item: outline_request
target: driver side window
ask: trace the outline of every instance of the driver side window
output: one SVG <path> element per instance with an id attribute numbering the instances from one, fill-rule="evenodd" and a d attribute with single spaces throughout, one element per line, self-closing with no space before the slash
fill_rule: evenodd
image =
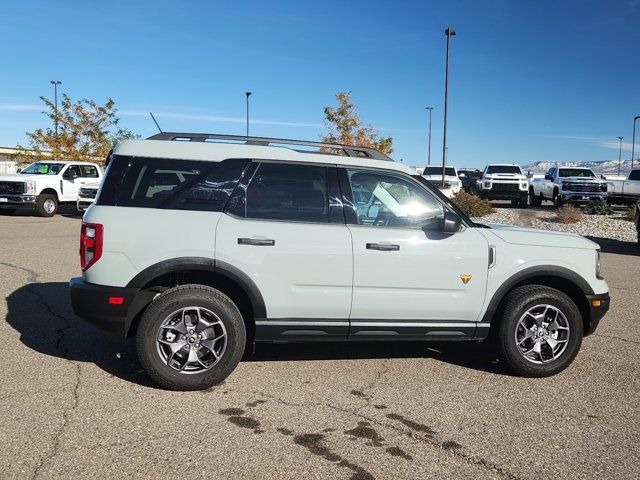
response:
<path id="1" fill-rule="evenodd" d="M 348 175 L 350 182 L 359 225 L 422 228 L 445 217 L 443 205 L 423 187 L 400 175 L 361 170 L 348 170 Z"/>

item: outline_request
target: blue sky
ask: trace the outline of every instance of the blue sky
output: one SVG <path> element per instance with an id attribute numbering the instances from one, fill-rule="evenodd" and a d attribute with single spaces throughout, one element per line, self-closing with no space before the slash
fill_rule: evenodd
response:
<path id="1" fill-rule="evenodd" d="M 50 79 L 62 80 L 62 90 L 74 98 L 87 97 L 101 102 L 112 96 L 120 110 L 122 124 L 145 137 L 156 132 L 147 112 L 154 111 L 163 129 L 244 134 L 245 90 L 254 91 L 251 100 L 252 134 L 317 140 L 323 132 L 323 106 L 333 104 L 339 90 L 351 90 L 363 119 L 394 138 L 394 158 L 413 165 L 426 163 L 427 105 L 434 106 L 432 160 L 441 161 L 445 38 L 444 28 L 453 26 L 459 34 L 452 40 L 449 107 L 448 163 L 463 166 L 482 166 L 490 161 L 527 164 L 539 160 L 564 161 L 617 159 L 617 135 L 625 136 L 623 157 L 629 158 L 633 114 L 640 114 L 640 1 L 404 1 L 200 1 L 162 1 L 59 2 L 3 0 L 0 18 L 0 51 L 3 65 L 0 77 L 0 146 L 12 146 L 25 141 L 24 132 L 46 126 L 47 119 L 39 112 L 39 95 L 53 96 Z"/>

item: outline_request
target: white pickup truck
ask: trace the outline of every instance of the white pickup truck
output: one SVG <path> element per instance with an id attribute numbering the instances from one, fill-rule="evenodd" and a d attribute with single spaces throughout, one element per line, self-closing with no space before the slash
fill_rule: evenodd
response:
<path id="1" fill-rule="evenodd" d="M 444 189 L 450 189 L 453 195 L 457 194 L 462 189 L 462 183 L 458 175 L 456 167 L 452 166 L 445 166 Z M 438 187 L 442 187 L 443 170 L 442 166 L 428 166 L 423 169 L 422 175 L 426 180 Z"/>
<path id="2" fill-rule="evenodd" d="M 609 203 L 618 204 L 635 204 L 640 198 L 640 169 L 635 169 L 630 171 L 626 179 L 622 180 L 607 180 L 609 195 L 608 199 Z"/>
<path id="3" fill-rule="evenodd" d="M 522 208 L 526 208 L 528 204 L 528 179 L 523 173 L 520 166 L 513 164 L 491 164 L 486 166 L 481 178 L 476 183 L 480 197 L 490 200 L 511 200 L 512 205 Z"/>
<path id="4" fill-rule="evenodd" d="M 531 180 L 529 191 L 530 204 L 534 206 L 540 206 L 543 200 L 553 201 L 554 206 L 558 207 L 565 203 L 571 203 L 578 204 L 593 201 L 606 201 L 608 194 L 607 182 L 596 177 L 591 169 L 577 167 L 553 167 L 546 173 L 544 178 L 535 178 Z"/>
<path id="5" fill-rule="evenodd" d="M 79 190 L 85 184 L 99 182 L 102 177 L 102 171 L 96 164 L 87 162 L 63 161 L 40 161 L 30 165 L 17 174 L 0 175 L 0 214 L 11 214 L 19 207 L 27 206 L 35 209 L 37 216 L 50 217 L 56 213 L 60 204 L 65 203 L 76 204 Z"/>

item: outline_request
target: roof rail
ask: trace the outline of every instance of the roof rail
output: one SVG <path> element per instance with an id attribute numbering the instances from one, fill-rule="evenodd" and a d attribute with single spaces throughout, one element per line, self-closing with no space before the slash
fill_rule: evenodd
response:
<path id="1" fill-rule="evenodd" d="M 306 146 L 336 150 L 342 151 L 344 155 L 350 157 L 364 157 L 372 159 L 388 161 L 393 161 L 390 157 L 383 153 L 372 148 L 347 145 L 309 141 L 265 137 L 243 136 L 216 134 L 190 133 L 166 132 L 162 132 L 147 138 L 151 140 L 188 141 L 203 142 L 209 140 L 234 141 L 241 141 L 248 145 L 258 145 L 262 146 L 279 145 L 289 145 Z M 303 152 L 306 153 L 317 153 L 315 152 Z"/>

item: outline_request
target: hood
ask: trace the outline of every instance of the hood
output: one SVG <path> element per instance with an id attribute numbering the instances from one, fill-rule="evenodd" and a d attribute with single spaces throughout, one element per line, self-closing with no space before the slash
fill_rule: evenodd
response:
<path id="1" fill-rule="evenodd" d="M 560 177 L 559 176 L 558 181 L 576 182 L 591 183 L 606 183 L 606 181 L 604 180 L 592 177 Z"/>
<path id="2" fill-rule="evenodd" d="M 438 175 L 423 175 L 423 177 L 429 180 L 439 180 L 443 179 L 441 174 L 436 174 Z M 451 175 L 445 175 L 445 180 L 459 180 L 459 177 Z"/>
<path id="3" fill-rule="evenodd" d="M 494 174 L 486 174 L 484 178 L 487 179 L 510 179 L 527 180 L 527 178 L 524 174 L 508 173 L 496 173 Z"/>
<path id="4" fill-rule="evenodd" d="M 29 174 L 6 174 L 4 175 L 0 175 L 0 181 L 4 181 L 23 182 L 29 180 L 35 180 L 33 181 L 42 180 L 44 176 L 44 178 L 57 178 L 53 175 Z"/>
<path id="5" fill-rule="evenodd" d="M 100 182 L 94 182 L 92 183 L 85 184 L 80 188 L 87 189 L 95 189 L 95 190 L 99 189 L 100 185 Z"/>
<path id="6" fill-rule="evenodd" d="M 515 226 L 498 224 L 490 224 L 491 232 L 506 242 L 511 244 L 567 248 L 594 249 L 599 249 L 598 244 L 581 236 L 576 234 Z"/>

